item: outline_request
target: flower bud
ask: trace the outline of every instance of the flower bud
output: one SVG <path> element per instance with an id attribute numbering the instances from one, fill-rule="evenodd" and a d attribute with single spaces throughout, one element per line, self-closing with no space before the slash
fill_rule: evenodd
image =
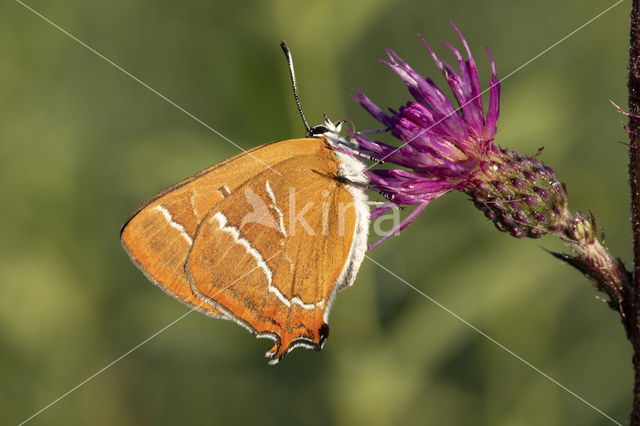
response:
<path id="1" fill-rule="evenodd" d="M 504 149 L 496 149 L 482 164 L 478 171 L 474 172 L 474 178 L 462 185 L 458 189 L 469 194 L 477 208 L 484 212 L 500 231 L 507 232 L 518 238 L 526 237 L 537 238 L 547 233 L 553 233 L 560 229 L 566 213 L 567 197 L 564 183 L 558 181 L 555 172 L 541 163 L 536 157 L 523 157 L 518 153 Z"/>

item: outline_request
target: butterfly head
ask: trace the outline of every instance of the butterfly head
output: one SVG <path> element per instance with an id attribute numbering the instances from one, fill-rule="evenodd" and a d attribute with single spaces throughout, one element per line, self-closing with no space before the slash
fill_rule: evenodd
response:
<path id="1" fill-rule="evenodd" d="M 324 118 L 324 123 L 311 127 L 307 133 L 307 137 L 324 137 L 335 148 L 352 153 L 357 153 L 357 146 L 351 139 L 341 135 L 342 127 L 345 121 L 341 120 L 334 123 L 325 115 Z"/>
<path id="2" fill-rule="evenodd" d="M 323 124 L 316 125 L 310 128 L 307 135 L 309 137 L 321 137 L 327 134 L 339 135 L 342 127 L 343 121 L 339 121 L 334 123 L 325 115 Z"/>

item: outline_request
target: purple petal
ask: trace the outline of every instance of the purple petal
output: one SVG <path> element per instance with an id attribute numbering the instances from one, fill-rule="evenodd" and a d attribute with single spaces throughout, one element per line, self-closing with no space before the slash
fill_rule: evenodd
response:
<path id="1" fill-rule="evenodd" d="M 489 49 L 487 47 L 487 52 L 489 56 L 492 70 L 492 74 L 490 84 L 490 96 L 488 109 L 485 120 L 485 125 L 484 138 L 493 141 L 496 131 L 497 126 L 496 126 L 499 114 L 500 90 L 500 82 L 496 75 L 495 64 Z"/>
<path id="2" fill-rule="evenodd" d="M 433 108 L 435 124 L 441 124 L 445 128 L 451 137 L 460 137 L 464 132 L 465 127 L 464 122 L 458 115 L 452 104 L 447 97 L 435 84 L 432 80 L 424 78 L 416 72 L 407 64 L 392 50 L 386 49 L 391 62 L 381 61 L 393 69 L 403 80 L 408 87 L 416 89 L 421 93 L 427 102 Z"/>
<path id="3" fill-rule="evenodd" d="M 358 97 L 352 96 L 352 98 L 358 102 L 362 106 L 375 118 L 382 123 L 386 125 L 385 121 L 387 121 L 388 117 L 379 107 L 358 89 L 356 89 Z"/>
<path id="4" fill-rule="evenodd" d="M 389 202 L 390 203 L 386 203 L 383 205 L 378 207 L 372 212 L 370 216 L 370 220 L 378 217 L 383 214 L 397 206 L 393 203 Z"/>
<path id="5" fill-rule="evenodd" d="M 479 78 L 475 61 L 471 54 L 470 49 L 466 40 L 462 35 L 458 28 L 451 21 L 450 23 L 458 35 L 466 50 L 468 59 L 467 64 L 470 79 L 470 83 L 472 87 L 472 92 L 475 96 L 481 94 Z M 478 108 L 482 111 L 482 102 L 481 97 L 478 97 Z"/>
<path id="6" fill-rule="evenodd" d="M 417 207 L 404 219 L 395 227 L 388 233 L 378 241 L 368 247 L 369 250 L 375 247 L 384 241 L 391 236 L 398 233 L 415 220 L 420 213 L 425 209 L 431 200 L 430 200 L 421 204 Z"/>

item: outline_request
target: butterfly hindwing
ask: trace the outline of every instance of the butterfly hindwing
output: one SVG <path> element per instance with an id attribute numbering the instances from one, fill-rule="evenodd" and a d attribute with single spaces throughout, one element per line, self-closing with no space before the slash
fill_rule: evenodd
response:
<path id="1" fill-rule="evenodd" d="M 351 283 L 353 278 L 347 276 L 348 270 L 361 261 L 361 253 L 354 262 L 353 247 L 359 220 L 353 196 L 346 185 L 338 180 L 339 169 L 334 150 L 321 139 L 316 139 L 323 144 L 321 151 L 299 158 L 293 158 L 274 166 L 275 172 L 267 170 L 246 182 L 213 207 L 198 227 L 187 261 L 187 272 L 195 295 L 215 309 L 244 326 L 259 337 L 268 337 L 276 342 L 266 355 L 277 361 L 297 345 L 319 350 L 328 334 L 327 319 L 335 291 Z"/>

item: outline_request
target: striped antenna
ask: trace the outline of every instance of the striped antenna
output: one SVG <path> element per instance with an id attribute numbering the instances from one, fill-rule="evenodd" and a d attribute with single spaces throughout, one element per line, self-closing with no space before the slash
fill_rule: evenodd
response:
<path id="1" fill-rule="evenodd" d="M 281 47 L 285 55 L 288 64 L 293 91 L 296 103 L 306 131 L 307 135 L 311 135 L 311 128 L 310 128 L 303 112 L 298 92 L 293 63 L 292 56 L 290 51 L 285 41 L 283 39 L 281 42 Z"/>

